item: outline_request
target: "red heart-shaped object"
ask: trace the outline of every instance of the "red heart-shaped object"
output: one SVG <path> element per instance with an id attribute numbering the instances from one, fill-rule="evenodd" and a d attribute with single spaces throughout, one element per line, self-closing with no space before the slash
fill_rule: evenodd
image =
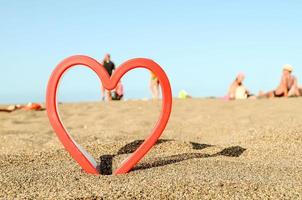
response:
<path id="1" fill-rule="evenodd" d="M 162 110 L 158 121 L 153 129 L 151 134 L 131 156 L 124 161 L 121 166 L 113 174 L 121 174 L 129 172 L 144 156 L 154 145 L 161 135 L 165 128 L 170 116 L 172 105 L 172 97 L 170 84 L 168 78 L 162 68 L 156 63 L 150 59 L 140 58 L 132 59 L 124 63 L 115 70 L 114 74 L 110 77 L 102 64 L 87 56 L 78 55 L 76 56 L 72 56 L 62 61 L 55 69 L 52 74 L 48 83 L 46 101 L 47 112 L 51 125 L 65 148 L 70 154 L 87 173 L 95 174 L 99 174 L 97 168 L 97 164 L 93 157 L 84 149 L 72 139 L 59 117 L 57 103 L 57 91 L 60 80 L 66 70 L 76 65 L 83 65 L 88 67 L 96 73 L 100 79 L 104 87 L 108 90 L 114 89 L 121 78 L 126 72 L 136 68 L 145 68 L 150 70 L 158 77 L 162 91 Z"/>

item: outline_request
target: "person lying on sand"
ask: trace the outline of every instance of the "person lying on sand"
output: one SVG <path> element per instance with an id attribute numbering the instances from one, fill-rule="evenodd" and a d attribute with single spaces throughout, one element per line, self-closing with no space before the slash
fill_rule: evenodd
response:
<path id="1" fill-rule="evenodd" d="M 232 83 L 230 87 L 226 98 L 230 100 L 241 99 L 246 99 L 250 96 L 251 96 L 248 90 L 243 86 L 243 82 L 245 78 L 244 74 L 243 73 L 239 73 L 236 78 Z"/>
<path id="2" fill-rule="evenodd" d="M 11 105 L 4 109 L 0 109 L 0 112 L 13 112 L 13 111 L 22 109 L 23 110 L 33 110 L 35 111 L 44 110 L 41 104 L 35 103 L 29 103 L 25 105 L 18 105 L 20 104 L 15 105 Z"/>
<path id="3" fill-rule="evenodd" d="M 296 77 L 292 75 L 293 69 L 293 68 L 291 65 L 287 64 L 283 66 L 283 72 L 281 77 L 281 81 L 279 85 L 276 90 L 271 91 L 266 93 L 264 93 L 260 91 L 259 96 L 261 98 L 267 98 L 282 97 L 301 96 L 301 92 L 299 88 L 298 87 L 298 81 Z"/>

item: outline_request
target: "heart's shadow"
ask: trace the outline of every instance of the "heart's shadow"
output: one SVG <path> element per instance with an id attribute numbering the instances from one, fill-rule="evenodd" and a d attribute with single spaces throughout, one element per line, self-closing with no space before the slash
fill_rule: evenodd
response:
<path id="1" fill-rule="evenodd" d="M 223 149 L 223 150 L 213 154 L 199 153 L 186 153 L 180 154 L 164 157 L 157 158 L 156 161 L 149 163 L 142 163 L 133 168 L 132 171 L 141 170 L 168 165 L 180 162 L 187 160 L 198 158 L 207 158 L 220 156 L 235 157 L 239 157 L 246 149 L 239 146 L 234 146 Z M 145 140 L 136 140 L 127 144 L 118 150 L 117 155 L 104 155 L 100 156 L 100 163 L 98 167 L 98 171 L 103 175 L 111 175 L 112 173 L 113 161 L 114 157 L 120 155 L 133 153 Z M 190 142 L 193 150 L 201 150 L 213 146 L 213 145 Z M 169 140 L 161 139 L 155 144 L 158 145 L 167 142 L 174 140 Z"/>

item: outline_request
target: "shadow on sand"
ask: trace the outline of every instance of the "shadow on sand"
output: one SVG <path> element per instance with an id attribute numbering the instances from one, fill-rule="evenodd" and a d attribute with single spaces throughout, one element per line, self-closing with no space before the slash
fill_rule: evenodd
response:
<path id="1" fill-rule="evenodd" d="M 223 149 L 219 152 L 214 154 L 194 153 L 187 153 L 174 155 L 166 157 L 159 158 L 155 161 L 151 163 L 142 163 L 135 167 L 132 171 L 138 170 L 142 170 L 157 167 L 159 167 L 180 162 L 187 160 L 199 158 L 205 158 L 221 156 L 234 157 L 239 157 L 246 149 L 239 146 L 234 146 Z M 120 148 L 116 155 L 104 155 L 100 156 L 100 164 L 98 167 L 100 174 L 105 175 L 112 175 L 112 162 L 115 156 L 125 154 L 129 154 L 134 152 L 145 140 L 136 140 Z M 192 149 L 197 150 L 201 150 L 213 146 L 213 145 L 190 142 Z M 168 140 L 160 139 L 156 144 L 157 145 L 174 140 Z"/>

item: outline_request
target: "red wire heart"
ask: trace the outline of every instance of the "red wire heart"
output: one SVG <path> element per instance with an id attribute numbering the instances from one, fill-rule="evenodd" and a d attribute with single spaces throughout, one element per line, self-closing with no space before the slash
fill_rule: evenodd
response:
<path id="1" fill-rule="evenodd" d="M 70 154 L 87 173 L 95 174 L 99 174 L 97 168 L 97 164 L 93 157 L 83 148 L 72 139 L 59 117 L 57 105 L 57 91 L 60 80 L 66 70 L 76 65 L 83 65 L 88 67 L 96 73 L 100 79 L 104 87 L 108 90 L 114 89 L 123 75 L 129 71 L 136 68 L 145 68 L 150 70 L 158 77 L 162 91 L 162 108 L 159 120 L 156 124 L 151 133 L 132 155 L 124 161 L 122 162 L 121 166 L 113 174 L 123 174 L 129 172 L 147 153 L 155 144 L 161 135 L 165 128 L 170 116 L 172 105 L 172 97 L 170 84 L 168 78 L 162 68 L 156 63 L 150 59 L 140 58 L 132 59 L 124 63 L 115 70 L 114 74 L 110 77 L 102 64 L 87 56 L 76 55 L 78 56 L 72 56 L 62 61 L 55 69 L 52 74 L 48 83 L 46 101 L 47 114 L 51 124 L 58 137 L 65 148 Z"/>

